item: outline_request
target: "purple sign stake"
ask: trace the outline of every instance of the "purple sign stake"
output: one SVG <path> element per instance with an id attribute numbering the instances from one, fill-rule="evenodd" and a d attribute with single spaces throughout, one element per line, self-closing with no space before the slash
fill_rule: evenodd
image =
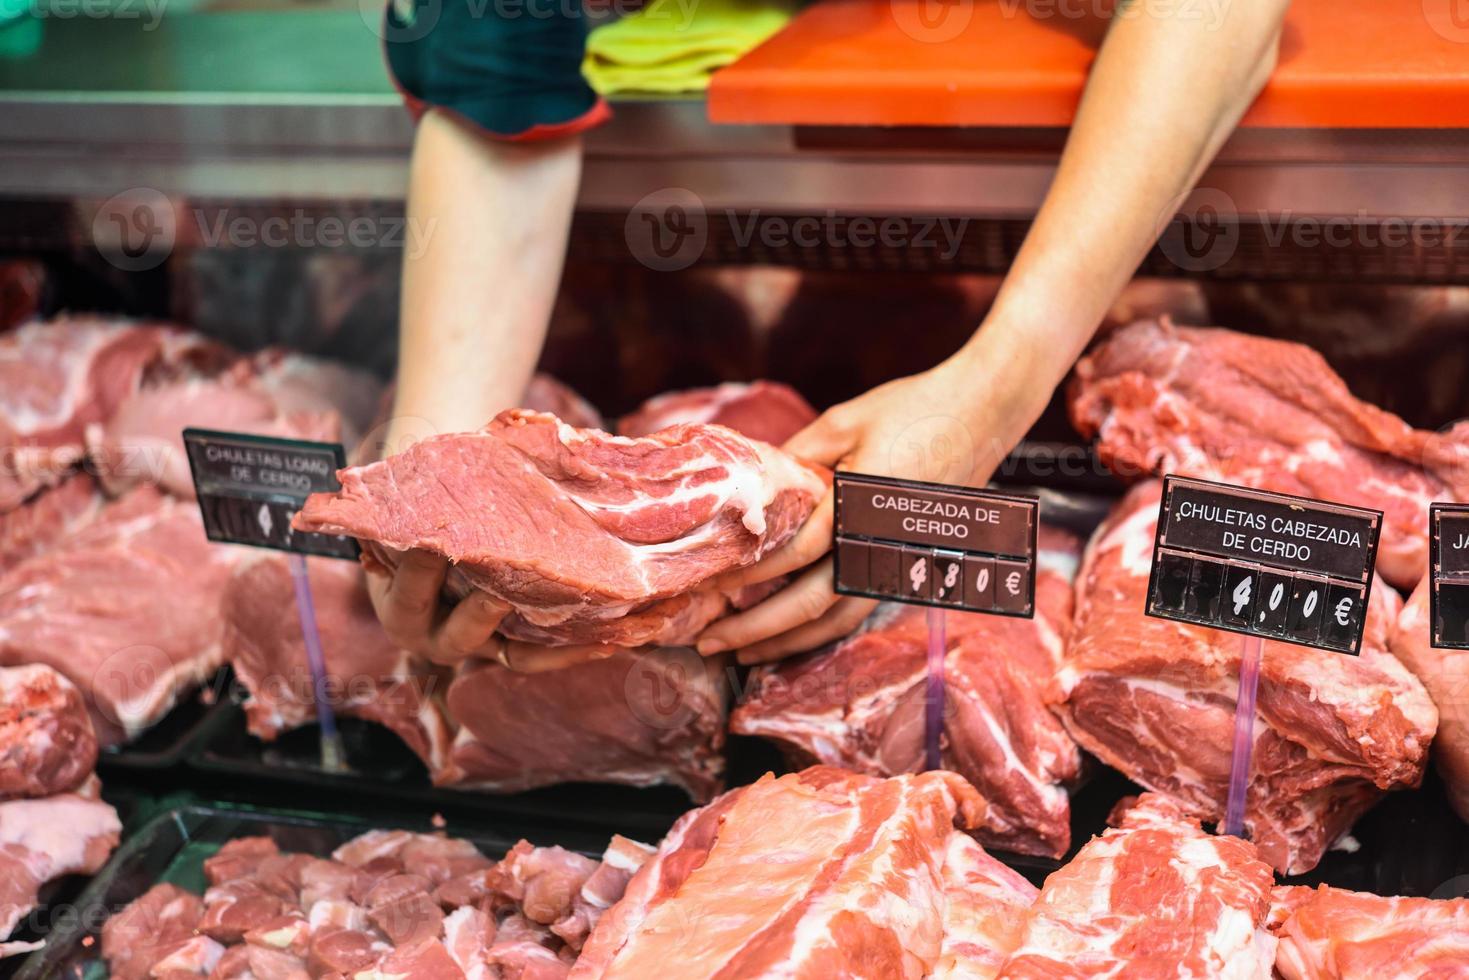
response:
<path id="1" fill-rule="evenodd" d="M 328 695 L 324 659 L 310 587 L 307 563 L 304 555 L 292 552 L 288 557 L 294 583 L 297 608 L 310 671 L 320 732 L 320 755 L 322 768 L 331 772 L 346 772 L 344 748 Z"/>
<path id="2" fill-rule="evenodd" d="M 928 639 L 926 693 L 925 736 L 925 770 L 936 770 L 941 768 L 941 739 L 945 702 L 945 677 L 946 627 L 944 610 L 930 607 L 926 613 Z"/>
<path id="3" fill-rule="evenodd" d="M 1252 760 L 1255 712 L 1259 672 L 1264 640 L 1260 636 L 1247 635 L 1243 638 L 1231 763 L 1231 771 L 1224 828 L 1224 834 L 1243 838 L 1244 817 Z"/>

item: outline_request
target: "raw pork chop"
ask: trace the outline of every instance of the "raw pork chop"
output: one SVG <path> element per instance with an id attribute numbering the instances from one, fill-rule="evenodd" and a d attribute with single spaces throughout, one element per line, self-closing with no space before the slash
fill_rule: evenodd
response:
<path id="1" fill-rule="evenodd" d="M 448 682 L 447 673 L 408 655 L 389 641 L 373 611 L 359 565 L 338 560 L 310 557 L 308 568 L 333 710 L 338 714 L 363 718 L 391 729 L 434 771 L 446 765 L 451 734 L 439 706 Z M 258 550 L 239 562 L 223 598 L 224 655 L 250 695 L 244 706 L 250 733 L 267 740 L 317 719 L 312 681 L 298 619 L 294 611 L 294 586 L 285 556 Z"/>
<path id="2" fill-rule="evenodd" d="M 0 800 L 43 797 L 77 789 L 91 773 L 97 757 L 97 741 L 80 692 L 53 668 L 39 663 L 0 669 Z"/>
<path id="3" fill-rule="evenodd" d="M 1078 364 L 1070 396 L 1072 420 L 1083 434 L 1098 436 L 1098 452 L 1111 469 L 1123 476 L 1172 473 L 1330 499 L 1385 511 L 1377 569 L 1386 580 L 1405 591 L 1415 586 L 1427 568 L 1427 514 L 1431 500 L 1469 499 L 1469 424 L 1440 434 L 1413 429 L 1396 416 L 1357 400 L 1318 354 L 1302 345 L 1215 329 L 1176 327 L 1166 320 L 1138 322 L 1111 335 Z"/>
<path id="4" fill-rule="evenodd" d="M 91 874 L 100 869 L 119 840 L 121 826 L 114 808 L 99 799 L 100 787 L 94 776 L 75 791 L 38 799 L 23 799 L 0 803 L 0 941 L 6 938 L 37 903 L 41 886 L 67 874 Z"/>
<path id="5" fill-rule="evenodd" d="M 39 663 L 52 665 L 84 693 L 101 743 L 108 746 L 129 739 L 159 719 L 183 693 L 213 673 L 222 662 L 219 605 L 233 565 L 243 550 L 209 543 L 205 538 L 197 505 L 162 496 L 152 487 L 141 487 L 105 507 L 91 523 L 45 553 L 22 562 L 0 576 L 0 666 Z"/>
<path id="6" fill-rule="evenodd" d="M 944 936 L 939 960 L 929 975 L 930 980 L 989 980 L 997 976 L 1005 960 L 1020 943 L 1028 910 L 1038 894 L 1037 888 L 1017 873 L 988 854 L 972 837 L 955 831 L 949 838 L 943 869 L 945 887 Z"/>
<path id="7" fill-rule="evenodd" d="M 86 439 L 90 464 L 109 493 L 116 495 L 142 483 L 153 483 L 182 499 L 193 499 L 194 493 L 188 458 L 179 432 L 187 426 L 341 443 L 353 447 L 369 422 L 380 395 L 380 385 L 366 373 L 300 355 L 270 349 L 253 356 L 232 358 L 223 367 L 182 365 L 147 381 L 121 403 L 107 419 L 87 426 Z"/>
<path id="8" fill-rule="evenodd" d="M 105 499 L 91 477 L 81 472 L 73 472 L 54 487 L 38 493 L 8 513 L 0 513 L 0 573 L 22 560 L 44 551 L 97 516 Z"/>
<path id="9" fill-rule="evenodd" d="M 722 787 L 724 730 L 728 691 L 721 658 L 703 659 L 687 648 L 655 648 L 644 650 L 621 650 L 608 658 L 549 673 L 518 674 L 487 660 L 463 664 L 447 695 L 447 709 L 458 729 L 448 767 L 435 773 L 435 783 L 510 792 L 566 781 L 610 782 L 644 786 L 670 782 L 683 787 L 697 801 L 706 801 Z"/>
<path id="10" fill-rule="evenodd" d="M 921 978 L 930 973 L 944 953 L 946 886 L 944 871 L 951 835 L 982 822 L 986 804 L 962 778 L 946 771 L 879 779 L 820 766 L 777 779 L 769 775 L 682 817 L 628 886 L 624 899 L 602 917 L 572 971 L 571 978 L 736 977 L 744 976 Z"/>
<path id="11" fill-rule="evenodd" d="M 1023 940 L 1002 969 L 1001 978 L 1063 980 L 1101 977 L 1218 980 L 1269 980 L 1276 942 L 1265 929 L 1274 875 L 1249 842 L 1233 837 L 1208 835 L 1172 801 L 1150 794 L 1128 813 L 1120 828 L 1111 829 L 1087 843 L 1070 863 L 1048 877 L 1025 922 Z"/>
<path id="12" fill-rule="evenodd" d="M 1469 821 L 1469 651 L 1431 647 L 1429 641 L 1429 588 L 1425 577 L 1406 605 L 1389 640 L 1390 649 L 1422 682 L 1439 710 L 1439 728 L 1433 747 L 1433 754 L 1447 789 L 1451 805 L 1463 820 Z"/>
<path id="13" fill-rule="evenodd" d="M 1469 977 L 1469 900 L 1386 897 L 1323 886 L 1317 887 L 1276 887 L 1271 929 L 1279 939 L 1274 969 L 1285 980 L 1380 980 L 1387 977 L 1448 979 Z"/>
<path id="14" fill-rule="evenodd" d="M 145 373 L 176 337 L 158 326 L 129 324 L 95 318 L 66 318 L 51 322 L 33 322 L 0 337 L 0 514 L 10 511 L 42 487 L 55 484 L 82 456 L 85 427 L 106 419 L 140 385 Z"/>
<path id="15" fill-rule="evenodd" d="M 793 388 L 777 382 L 756 381 L 751 383 L 731 382 L 714 387 L 671 392 L 656 396 L 619 421 L 617 432 L 621 435 L 639 437 L 676 424 L 717 424 L 727 426 L 749 437 L 778 446 L 816 418 L 816 412 Z"/>
<path id="16" fill-rule="evenodd" d="M 1071 623 L 1074 579 L 1081 544 L 1069 534 L 1047 527 L 1041 529 L 1036 618 L 1023 619 L 950 611 L 945 616 L 949 650 L 946 656 L 947 700 L 944 766 L 965 776 L 990 803 L 990 820 L 978 836 L 986 846 L 1058 858 L 1066 852 L 1070 839 L 1069 797 L 1062 785 L 1078 776 L 1081 754 L 1044 699 L 1061 658 Z M 922 769 L 927 633 L 925 611 L 915 606 L 880 605 L 858 632 L 831 647 L 755 671 L 748 698 L 733 711 L 730 729 L 738 734 L 766 736 L 779 742 L 796 758 L 883 776 Z"/>
<path id="17" fill-rule="evenodd" d="M 1075 627 L 1053 693 L 1068 729 L 1082 747 L 1146 787 L 1176 798 L 1200 819 L 1220 819 L 1226 799 L 1241 637 L 1143 615 L 1161 486 L 1151 481 L 1133 489 L 1091 540 L 1078 578 Z M 1380 582 L 1372 589 L 1361 656 L 1351 657 L 1291 644 L 1266 641 L 1260 675 L 1255 744 L 1246 825 L 1263 858 L 1284 873 L 1302 873 L 1314 867 L 1324 852 L 1384 790 L 1417 786 L 1437 724 L 1437 712 L 1421 684 L 1386 650 L 1388 634 L 1402 605 L 1397 595 Z"/>
<path id="18" fill-rule="evenodd" d="M 568 426 L 549 414 L 509 411 L 478 432 L 428 438 L 388 460 L 341 471 L 342 491 L 312 496 L 292 524 L 298 529 L 352 535 L 373 545 L 374 558 L 387 564 L 390 550 L 428 549 L 455 562 L 453 591 L 460 596 L 477 586 L 515 609 L 500 628 L 509 637 L 543 643 L 613 643 L 624 646 L 686 642 L 725 608 L 722 595 L 694 591 L 713 575 L 752 563 L 791 537 L 825 490 L 823 479 L 782 452 L 719 426 L 679 425 L 645 438 L 631 439 Z"/>

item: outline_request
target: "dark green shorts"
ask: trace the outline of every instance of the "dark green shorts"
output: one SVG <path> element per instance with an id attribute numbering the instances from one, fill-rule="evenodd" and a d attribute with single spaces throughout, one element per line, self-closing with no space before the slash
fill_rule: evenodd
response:
<path id="1" fill-rule="evenodd" d="M 434 107 L 451 113 L 497 139 L 532 140 L 576 133 L 602 121 L 609 115 L 607 107 L 580 75 L 587 29 L 579 0 L 391 0 L 383 21 L 384 48 L 390 73 L 415 117 Z"/>

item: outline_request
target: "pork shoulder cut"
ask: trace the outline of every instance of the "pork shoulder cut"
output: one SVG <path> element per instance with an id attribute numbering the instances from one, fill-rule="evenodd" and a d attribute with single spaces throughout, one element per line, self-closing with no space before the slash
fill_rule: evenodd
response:
<path id="1" fill-rule="evenodd" d="M 1182 980 L 1270 980 L 1276 942 L 1265 929 L 1271 901 L 1272 870 L 1249 842 L 1232 836 L 1210 836 L 1173 801 L 1147 793 L 1119 825 L 1090 840 L 1069 863 L 1049 876 L 1024 920 L 1023 937 L 999 974 L 1008 980 L 1087 980 L 1098 977 L 1167 977 Z"/>
<path id="2" fill-rule="evenodd" d="M 1461 978 L 1469 975 L 1469 899 L 1438 900 L 1425 898 L 1385 897 L 1321 885 L 1318 889 L 1300 886 L 1275 888 L 1271 927 L 1279 942 L 1275 964 L 1276 974 L 1286 980 L 1374 980 L 1378 978 Z"/>
<path id="3" fill-rule="evenodd" d="M 1439 711 L 1439 726 L 1432 750 L 1437 768 L 1443 779 L 1451 805 L 1461 818 L 1469 822 L 1469 650 L 1433 647 L 1430 643 L 1430 617 L 1429 580 L 1425 577 L 1406 604 L 1389 639 L 1390 650 L 1424 685 Z"/>
<path id="4" fill-rule="evenodd" d="M 1236 635 L 1144 615 L 1161 484 L 1152 480 L 1132 489 L 1090 541 L 1078 579 L 1074 630 L 1051 695 L 1077 744 L 1140 784 L 1178 800 L 1192 817 L 1220 820 L 1226 801 L 1242 638 Z M 1353 657 L 1282 642 L 1265 642 L 1260 672 L 1253 762 L 1245 824 L 1263 859 L 1284 873 L 1305 873 L 1385 790 L 1419 785 L 1439 716 L 1422 684 L 1387 651 L 1387 639 L 1402 604 L 1396 593 L 1379 581 L 1371 591 L 1361 655 Z"/>
<path id="5" fill-rule="evenodd" d="M 311 496 L 292 524 L 299 530 L 351 535 L 367 543 L 373 559 L 391 565 L 393 552 L 419 547 L 445 556 L 455 565 L 448 588 L 459 597 L 477 587 L 513 608 L 500 629 L 509 637 L 540 643 L 609 643 L 625 646 L 686 643 L 726 607 L 723 596 L 699 588 L 716 574 L 754 562 L 792 536 L 825 491 L 824 478 L 778 450 L 717 425 L 680 425 L 637 439 L 571 427 L 549 414 L 509 410 L 478 432 L 432 437 L 382 461 L 341 471 L 341 492 Z"/>
<path id="6" fill-rule="evenodd" d="M 1083 435 L 1096 436 L 1099 455 L 1114 472 L 1127 477 L 1169 473 L 1241 484 L 1273 491 L 1320 497 L 1385 511 L 1377 567 L 1383 578 L 1404 591 L 1414 587 L 1427 569 L 1427 518 L 1430 501 L 1469 499 L 1469 424 L 1440 433 L 1415 430 L 1396 416 L 1356 399 L 1318 353 L 1303 345 L 1210 328 L 1178 327 L 1167 320 L 1137 322 L 1110 335 L 1078 363 L 1070 393 L 1070 416 Z"/>
<path id="7" fill-rule="evenodd" d="M 680 818 L 653 856 L 630 881 L 622 901 L 603 914 L 571 972 L 572 979 L 673 976 L 686 979 L 745 976 L 801 978 L 922 978 L 945 957 L 946 904 L 952 879 L 945 880 L 952 838 L 985 820 L 986 804 L 961 777 L 943 771 L 881 779 L 815 766 L 797 774 L 764 777 Z"/>
<path id="8" fill-rule="evenodd" d="M 817 413 L 801 395 L 787 385 L 763 380 L 752 382 L 730 382 L 714 387 L 669 392 L 653 397 L 619 421 L 617 430 L 620 435 L 639 437 L 676 424 L 717 424 L 732 428 L 751 438 L 779 446 L 816 418 Z"/>
<path id="9" fill-rule="evenodd" d="M 990 804 L 990 819 L 977 835 L 987 847 L 1060 858 L 1070 845 L 1070 806 L 1065 785 L 1080 774 L 1080 752 L 1045 700 L 1053 675 L 1062 662 L 1064 640 L 1071 628 L 1074 577 L 1080 554 L 1080 541 L 1065 532 L 1044 526 L 1039 534 L 1036 617 L 1024 619 L 951 611 L 944 614 L 949 647 L 944 664 L 947 684 L 943 765 L 968 779 Z M 928 632 L 922 608 L 883 603 L 853 635 L 822 650 L 755 670 L 747 695 L 730 715 L 732 732 L 775 739 L 794 758 L 885 776 L 922 769 Z"/>

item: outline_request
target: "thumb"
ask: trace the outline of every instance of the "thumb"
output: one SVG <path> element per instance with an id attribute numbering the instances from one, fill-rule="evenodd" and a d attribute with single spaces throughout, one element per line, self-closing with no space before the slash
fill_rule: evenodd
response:
<path id="1" fill-rule="evenodd" d="M 837 463 L 850 453 L 856 441 L 856 434 L 839 416 L 841 405 L 826 412 L 786 441 L 781 448 L 807 463 L 816 463 L 834 469 Z"/>

